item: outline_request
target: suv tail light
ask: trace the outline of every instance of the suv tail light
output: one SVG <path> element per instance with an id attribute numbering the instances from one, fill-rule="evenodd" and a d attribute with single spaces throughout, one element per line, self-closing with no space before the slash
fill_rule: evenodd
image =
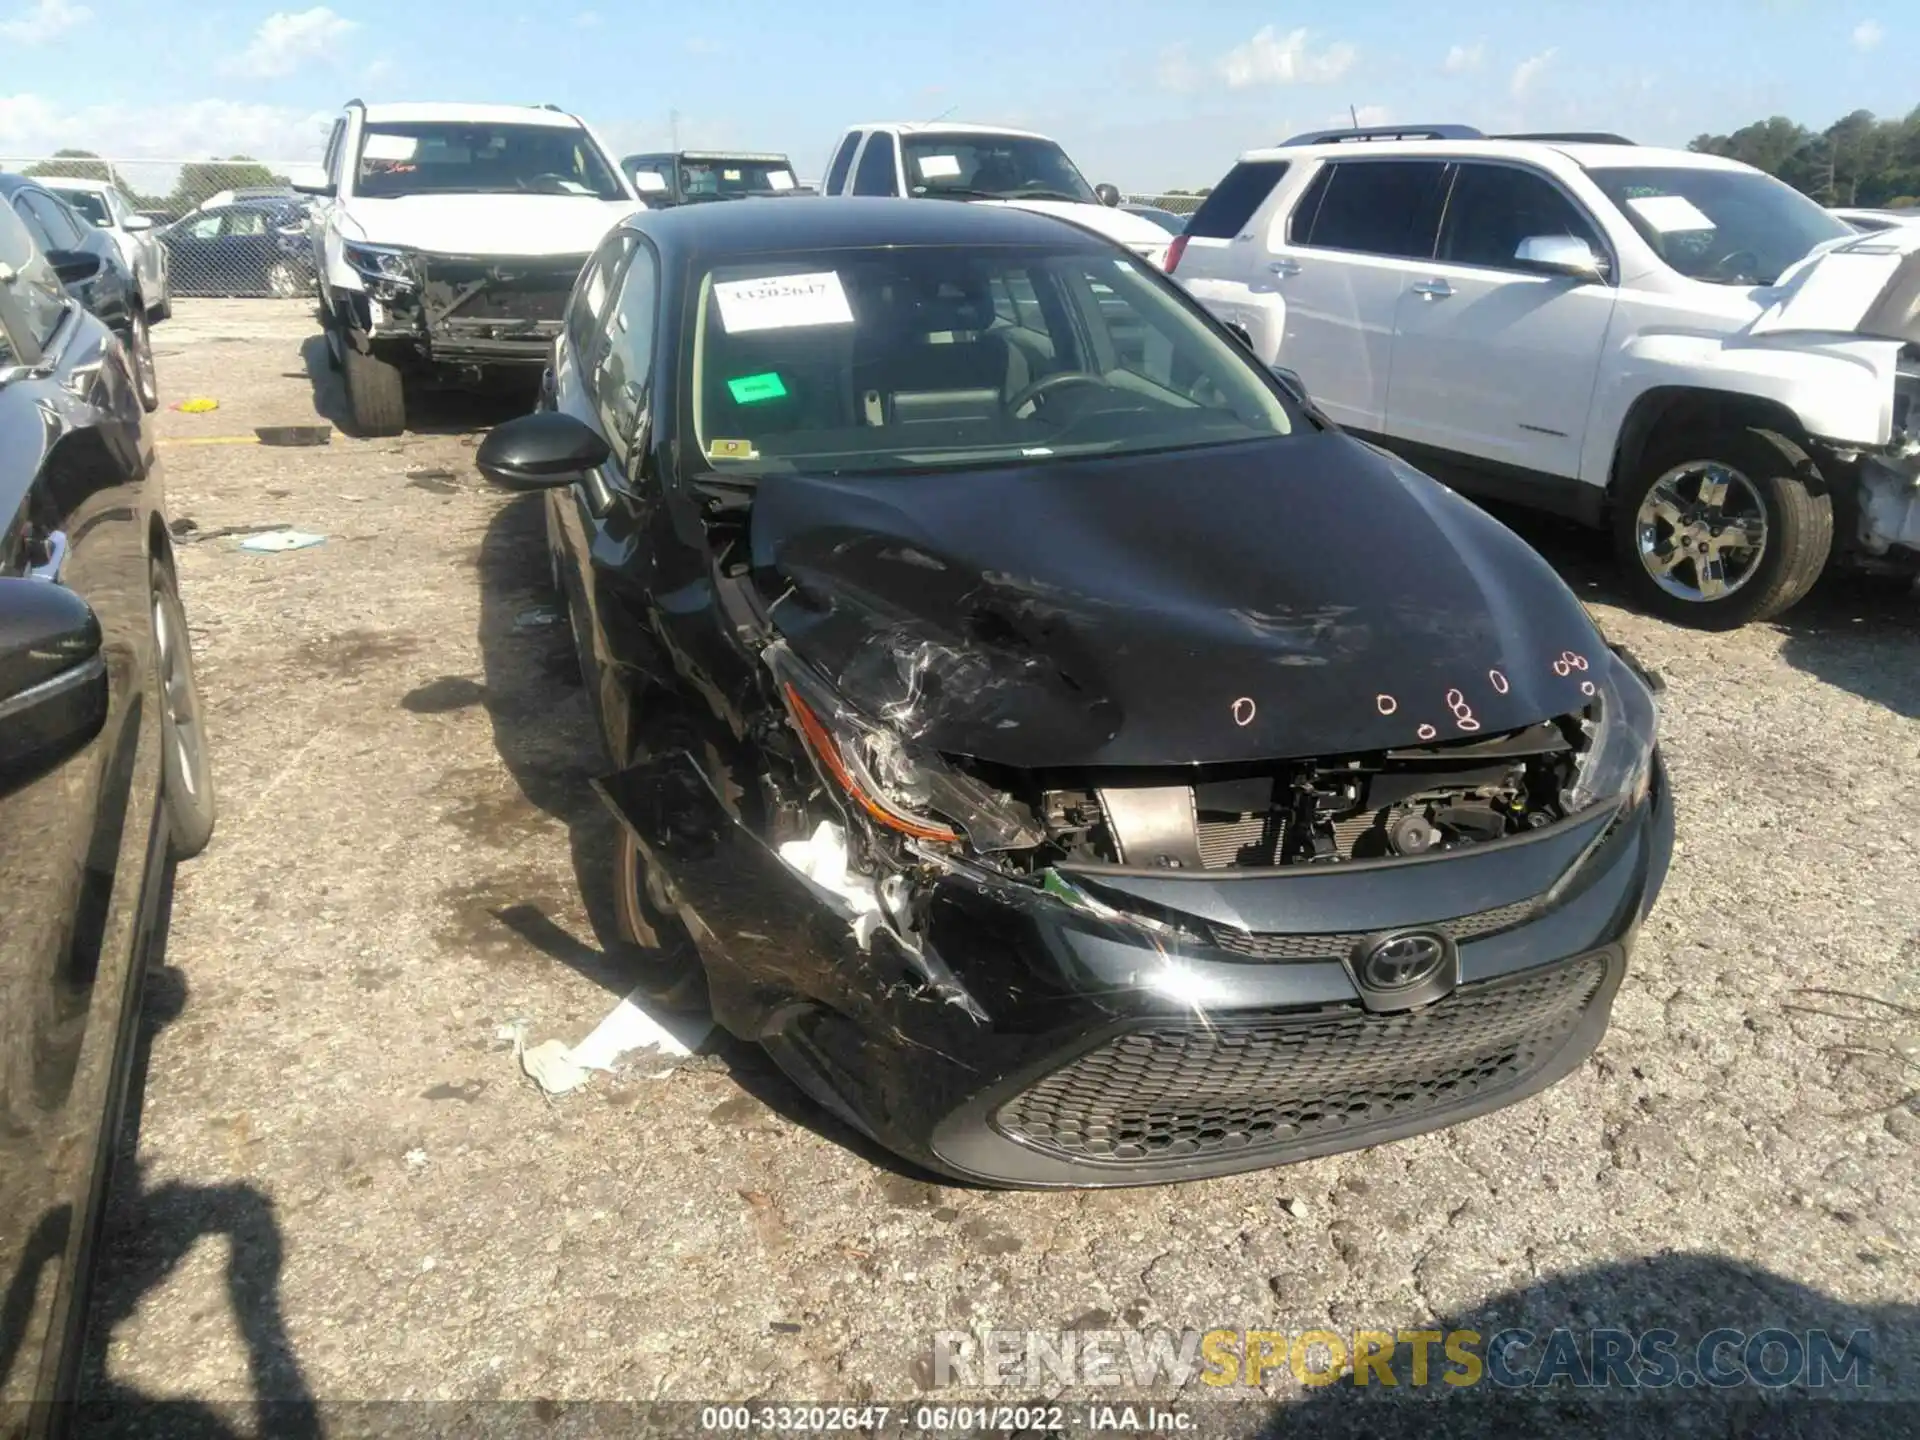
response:
<path id="1" fill-rule="evenodd" d="M 1165 262 L 1165 273 L 1172 274 L 1183 255 L 1189 238 L 1185 233 L 1174 236 L 1168 249 Z"/>

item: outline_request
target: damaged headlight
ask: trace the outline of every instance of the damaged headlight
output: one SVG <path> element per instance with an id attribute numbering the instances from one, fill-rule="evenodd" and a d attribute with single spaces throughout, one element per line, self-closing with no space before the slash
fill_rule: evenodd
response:
<path id="1" fill-rule="evenodd" d="M 414 252 L 400 248 L 348 242 L 343 247 L 343 254 L 347 264 L 366 279 L 411 287 L 418 283 L 419 273 L 418 257 Z"/>
<path id="2" fill-rule="evenodd" d="M 1041 844 L 1045 837 L 1034 818 L 1009 797 L 956 770 L 937 754 L 911 744 L 895 732 L 858 714 L 780 644 L 766 653 L 791 720 L 825 778 L 833 783 L 872 821 L 895 832 L 928 842 L 957 843 L 963 835 L 982 852 L 1029 848 Z"/>
<path id="3" fill-rule="evenodd" d="M 1658 709 L 1652 690 L 1629 663 L 1610 652 L 1608 665 L 1597 685 L 1586 721 L 1582 722 L 1589 741 L 1578 762 L 1574 784 L 1562 795 L 1563 806 L 1570 815 L 1602 803 L 1638 803 L 1646 796 L 1651 779 L 1653 750 L 1657 731 Z"/>

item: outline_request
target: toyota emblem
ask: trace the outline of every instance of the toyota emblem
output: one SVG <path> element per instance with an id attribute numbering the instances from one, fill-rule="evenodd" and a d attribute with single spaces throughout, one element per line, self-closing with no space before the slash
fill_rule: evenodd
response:
<path id="1" fill-rule="evenodd" d="M 1386 992 L 1404 991 L 1431 980 L 1446 962 L 1450 950 L 1446 938 L 1437 932 L 1413 931 L 1379 937 L 1367 944 L 1360 953 L 1357 963 L 1358 977 L 1363 985 L 1372 990 Z"/>

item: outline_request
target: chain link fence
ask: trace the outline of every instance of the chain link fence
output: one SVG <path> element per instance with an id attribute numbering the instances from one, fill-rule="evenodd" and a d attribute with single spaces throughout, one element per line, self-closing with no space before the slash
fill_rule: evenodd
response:
<path id="1" fill-rule="evenodd" d="M 1184 192 L 1167 193 L 1123 193 L 1123 203 L 1161 209 L 1182 217 L 1191 216 L 1207 197 L 1203 194 Z"/>
<path id="2" fill-rule="evenodd" d="M 271 296 L 289 298 L 312 293 L 315 273 L 306 222 L 310 201 L 294 192 L 287 177 L 300 162 L 238 158 L 230 160 L 123 159 L 61 153 L 52 156 L 0 158 L 0 171 L 33 177 L 67 203 L 82 222 L 119 231 L 123 249 L 137 253 L 150 245 L 162 251 L 170 296 Z M 126 221 L 138 215 L 150 223 L 129 228 Z M 136 267 L 147 273 L 152 261 Z"/>

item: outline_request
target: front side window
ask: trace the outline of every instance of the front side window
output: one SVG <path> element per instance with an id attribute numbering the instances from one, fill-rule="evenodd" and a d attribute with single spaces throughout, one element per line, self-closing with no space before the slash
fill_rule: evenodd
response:
<path id="1" fill-rule="evenodd" d="M 620 182 L 585 130 L 572 126 L 435 122 L 384 122 L 364 126 L 353 192 L 369 199 L 431 194 L 550 194 L 614 200 L 622 198 Z"/>
<path id="2" fill-rule="evenodd" d="M 628 268 L 612 311 L 603 356 L 594 370 L 592 385 L 601 426 L 616 456 L 625 462 L 641 421 L 649 409 L 658 288 L 656 258 L 645 244 L 640 246 Z"/>
<path id="3" fill-rule="evenodd" d="M 897 146 L 892 133 L 875 131 L 870 137 L 861 155 L 854 181 L 853 194 L 865 196 L 893 196 L 899 194 L 896 168 Z"/>
<path id="4" fill-rule="evenodd" d="M 784 254 L 712 270 L 701 279 L 684 362 L 698 447 L 712 469 L 748 475 L 792 468 L 827 473 L 897 472 L 1046 462 L 1057 458 L 1187 449 L 1288 435 L 1296 416 L 1273 382 L 1232 342 L 1219 336 L 1164 279 L 1140 261 L 1075 247 L 925 247 Z"/>
<path id="5" fill-rule="evenodd" d="M 184 224 L 183 229 L 186 236 L 193 239 L 206 240 L 218 237 L 224 217 L 223 213 L 215 211 L 198 217 Z"/>
<path id="6" fill-rule="evenodd" d="M 73 210 L 89 224 L 96 226 L 112 226 L 114 218 L 109 209 L 106 194 L 97 191 L 49 187 Z"/>
<path id="7" fill-rule="evenodd" d="M 1855 233 L 1846 223 L 1785 183 L 1757 171 L 1701 167 L 1590 167 L 1592 179 L 1668 266 L 1688 278 L 1726 285 L 1770 285 L 1819 244 Z"/>
<path id="8" fill-rule="evenodd" d="M 263 235 L 266 231 L 266 216 L 258 210 L 238 209 L 228 213 L 224 234 L 236 237 L 250 237 Z"/>
<path id="9" fill-rule="evenodd" d="M 44 246 L 51 250 L 73 250 L 84 243 L 84 233 L 68 210 L 46 193 L 29 190 L 20 193 L 16 203 L 27 215 L 29 225 Z"/>
<path id="10" fill-rule="evenodd" d="M 66 308 L 65 290 L 22 219 L 8 206 L 0 205 L 0 264 L 15 272 L 14 281 L 0 289 L 0 367 L 33 358 L 50 340 Z"/>
<path id="11" fill-rule="evenodd" d="M 1410 160 L 1343 161 L 1325 167 L 1309 189 L 1289 226 L 1292 243 L 1379 256 L 1426 259 L 1433 255 L 1446 169 L 1445 162 Z"/>
<path id="12" fill-rule="evenodd" d="M 1586 216 L 1557 186 L 1540 174 L 1514 166 L 1471 163 L 1460 165 L 1447 205 L 1437 258 L 1456 264 L 1503 269 L 1527 269 L 1515 259 L 1522 241 L 1537 237 L 1570 237 L 1582 240 L 1597 257 L 1606 253 Z"/>
<path id="13" fill-rule="evenodd" d="M 832 159 L 823 186 L 823 192 L 828 195 L 838 194 L 844 186 L 860 136 L 860 131 L 852 131 L 844 137 Z"/>
<path id="14" fill-rule="evenodd" d="M 919 197 L 973 199 L 1048 199 L 1086 203 L 1099 203 L 1091 187 L 1056 142 L 1040 137 L 973 132 L 918 132 L 904 137 L 903 156 L 908 194 Z"/>

